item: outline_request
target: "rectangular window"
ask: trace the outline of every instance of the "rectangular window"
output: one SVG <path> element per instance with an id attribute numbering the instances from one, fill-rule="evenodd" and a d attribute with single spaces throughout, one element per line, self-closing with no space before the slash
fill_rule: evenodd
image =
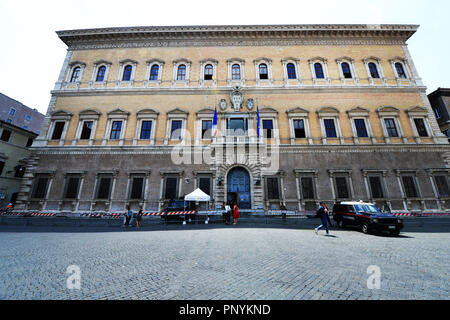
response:
<path id="1" fill-rule="evenodd" d="M 82 140 L 87 140 L 91 138 L 91 134 L 93 125 L 93 121 L 84 121 L 83 123 L 82 130 L 80 138 Z"/>
<path id="2" fill-rule="evenodd" d="M 6 121 L 7 123 L 11 123 L 13 121 L 11 119 L 7 119 Z"/>
<path id="3" fill-rule="evenodd" d="M 130 199 L 143 199 L 144 183 L 145 179 L 144 177 L 140 177 L 134 176 L 136 177 L 132 177 L 131 190 L 130 195 Z"/>
<path id="4" fill-rule="evenodd" d="M 1 176 L 5 165 L 5 162 L 1 161 L 0 162 L 0 174 Z"/>
<path id="5" fill-rule="evenodd" d="M 98 181 L 97 194 L 97 199 L 109 199 L 110 195 L 112 179 L 112 177 L 106 176 L 100 176 Z"/>
<path id="6" fill-rule="evenodd" d="M 15 172 L 14 173 L 14 177 L 19 178 L 23 178 L 25 171 L 25 166 L 21 165 L 16 165 L 18 166 L 14 167 Z"/>
<path id="7" fill-rule="evenodd" d="M 213 120 L 202 120 L 202 139 L 211 139 L 212 121 Z"/>
<path id="8" fill-rule="evenodd" d="M 28 115 L 25 115 L 25 121 L 30 122 L 32 121 L 32 117 Z"/>
<path id="9" fill-rule="evenodd" d="M 293 122 L 294 126 L 294 130 L 295 138 L 305 138 L 306 136 L 305 128 L 303 119 L 294 119 Z"/>
<path id="10" fill-rule="evenodd" d="M 65 122 L 63 121 L 56 121 L 54 125 L 54 127 L 51 139 L 53 140 L 57 140 L 61 139 L 63 131 L 65 126 Z"/>
<path id="11" fill-rule="evenodd" d="M 199 188 L 204 192 L 209 195 L 211 195 L 211 178 L 207 177 L 200 177 L 198 183 L 199 181 Z"/>
<path id="12" fill-rule="evenodd" d="M 300 187 L 301 191 L 302 199 L 313 199 L 315 198 L 314 195 L 313 178 L 311 177 L 301 177 L 300 180 Z"/>
<path id="13" fill-rule="evenodd" d="M 273 137 L 273 121 L 271 120 L 262 120 L 263 132 L 265 133 L 265 137 L 268 139 L 274 138 Z"/>
<path id="14" fill-rule="evenodd" d="M 16 111 L 14 108 L 10 108 L 9 115 L 14 116 Z"/>
<path id="15" fill-rule="evenodd" d="M 414 182 L 414 177 L 412 176 L 402 176 L 403 185 L 405 190 L 406 197 L 409 198 L 417 198 L 418 196 L 417 189 L 416 191 L 416 186 Z"/>
<path id="16" fill-rule="evenodd" d="M 180 120 L 172 120 L 171 127 L 171 139 L 174 140 L 181 140 L 182 138 L 182 133 L 181 135 L 182 127 L 182 121 Z"/>
<path id="17" fill-rule="evenodd" d="M 12 132 L 9 130 L 3 129 L 0 139 L 1 140 L 7 142 L 10 140 L 11 134 Z"/>
<path id="18" fill-rule="evenodd" d="M 442 197 L 449 197 L 450 193 L 449 189 L 448 180 L 447 176 L 434 176 L 439 195 Z"/>
<path id="19" fill-rule="evenodd" d="M 324 119 L 324 124 L 327 138 L 335 138 L 337 137 L 336 130 L 335 126 L 334 119 Z"/>
<path id="20" fill-rule="evenodd" d="M 387 132 L 389 137 L 398 137 L 398 134 L 397 129 L 395 124 L 395 120 L 392 118 L 387 118 L 386 120 L 385 118 L 385 123 Z"/>
<path id="21" fill-rule="evenodd" d="M 115 140 L 116 140 L 120 139 L 122 123 L 122 121 L 113 121 L 111 129 L 110 139 Z"/>
<path id="22" fill-rule="evenodd" d="M 46 195 L 47 191 L 48 181 L 49 183 L 49 178 L 47 177 L 38 177 L 40 176 L 36 177 L 34 185 L 32 194 L 32 198 L 37 199 L 44 199 Z"/>
<path id="23" fill-rule="evenodd" d="M 67 177 L 64 198 L 67 199 L 77 199 L 78 195 L 78 192 L 81 178 L 78 176 L 76 176 L 71 175 Z"/>
<path id="24" fill-rule="evenodd" d="M 414 120 L 415 126 L 416 124 L 417 131 L 420 137 L 428 137 L 428 134 L 425 126 L 424 119 L 420 118 L 415 118 Z"/>
<path id="25" fill-rule="evenodd" d="M 143 120 L 142 123 L 141 128 L 140 139 L 147 140 L 149 140 L 151 137 L 152 121 L 148 120 Z"/>
<path id="26" fill-rule="evenodd" d="M 267 197 L 269 200 L 276 199 L 278 200 L 280 198 L 279 195 L 279 189 L 278 178 L 268 178 L 266 179 L 267 187 Z"/>
<path id="27" fill-rule="evenodd" d="M 384 198 L 384 195 L 381 182 L 381 178 L 378 176 L 370 176 L 369 179 L 370 188 L 372 196 L 373 199 L 377 199 Z"/>
<path id="28" fill-rule="evenodd" d="M 178 178 L 176 177 L 167 177 L 165 180 L 165 190 L 164 195 L 165 199 L 177 199 L 177 190 Z"/>
<path id="29" fill-rule="evenodd" d="M 335 180 L 336 185 L 337 197 L 341 199 L 345 199 L 349 198 L 349 195 L 347 181 L 346 177 L 336 177 Z"/>
<path id="30" fill-rule="evenodd" d="M 228 134 L 234 136 L 239 136 L 246 135 L 247 129 L 247 119 L 241 118 L 232 118 L 227 121 Z"/>
<path id="31" fill-rule="evenodd" d="M 355 126 L 358 138 L 359 137 L 368 137 L 368 133 L 367 132 L 365 123 L 364 119 L 354 119 Z"/>

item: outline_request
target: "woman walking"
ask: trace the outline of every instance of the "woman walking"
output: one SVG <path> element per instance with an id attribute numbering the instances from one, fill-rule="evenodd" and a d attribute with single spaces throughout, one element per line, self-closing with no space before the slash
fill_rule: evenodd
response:
<path id="1" fill-rule="evenodd" d="M 125 217 L 125 227 L 128 227 L 130 223 L 131 218 L 133 213 L 132 214 L 132 210 L 131 210 L 129 205 L 127 205 L 126 209 L 127 209 Z"/>
<path id="2" fill-rule="evenodd" d="M 142 219 L 143 212 L 142 208 L 140 208 L 138 213 L 136 217 L 136 228 L 140 228 L 141 219 Z"/>
<path id="3" fill-rule="evenodd" d="M 240 216 L 239 215 L 239 211 L 238 206 L 239 205 L 235 204 L 233 210 L 233 215 L 234 223 L 232 224 L 236 225 L 237 224 L 237 220 L 238 220 Z"/>

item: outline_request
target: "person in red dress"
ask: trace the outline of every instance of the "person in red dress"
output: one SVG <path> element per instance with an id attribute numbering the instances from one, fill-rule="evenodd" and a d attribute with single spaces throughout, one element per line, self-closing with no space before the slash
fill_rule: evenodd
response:
<path id="1" fill-rule="evenodd" d="M 239 214 L 239 210 L 237 204 L 235 204 L 233 209 L 233 213 L 234 225 L 238 224 L 237 223 L 238 218 L 240 217 Z"/>

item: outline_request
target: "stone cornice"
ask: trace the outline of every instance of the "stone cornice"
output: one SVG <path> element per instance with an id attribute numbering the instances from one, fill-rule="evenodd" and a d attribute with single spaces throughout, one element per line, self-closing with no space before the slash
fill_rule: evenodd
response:
<path id="1" fill-rule="evenodd" d="M 404 43 L 418 30 L 418 25 L 383 25 L 349 24 L 341 25 L 327 24 L 308 25 L 235 25 L 199 26 L 153 26 L 106 28 L 56 31 L 57 35 L 71 50 L 95 48 L 144 47 L 214 46 L 247 45 L 263 46 L 268 45 L 298 45 L 311 43 L 320 44 L 330 43 L 341 44 L 357 43 L 398 44 Z"/>

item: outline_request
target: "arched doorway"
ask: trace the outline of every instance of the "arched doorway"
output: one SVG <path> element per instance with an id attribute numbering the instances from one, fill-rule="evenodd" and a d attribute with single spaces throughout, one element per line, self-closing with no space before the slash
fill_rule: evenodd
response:
<path id="1" fill-rule="evenodd" d="M 241 167 L 237 167 L 230 170 L 227 177 L 227 201 L 233 203 L 237 203 L 240 209 L 251 209 L 251 202 L 250 177 L 248 171 Z"/>

